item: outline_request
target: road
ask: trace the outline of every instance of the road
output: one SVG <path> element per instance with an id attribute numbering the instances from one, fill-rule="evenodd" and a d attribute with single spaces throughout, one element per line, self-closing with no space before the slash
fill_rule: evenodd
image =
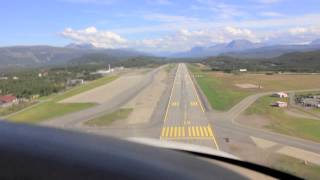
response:
<path id="1" fill-rule="evenodd" d="M 256 128 L 241 124 L 241 123 L 237 122 L 237 118 L 251 105 L 258 99 L 264 96 L 273 94 L 273 92 L 263 92 L 265 93 L 260 93 L 249 96 L 245 98 L 232 108 L 228 111 L 222 113 L 218 113 L 213 111 L 207 113 L 207 116 L 210 121 L 215 123 L 216 129 L 221 133 L 218 133 L 219 138 L 219 142 L 223 142 L 224 137 L 225 138 L 235 139 L 240 142 L 241 137 L 247 138 L 252 136 L 262 138 L 271 141 L 276 142 L 280 144 L 287 145 L 314 152 L 319 154 L 320 150 L 320 144 L 315 142 L 282 134 L 277 133 L 259 128 Z M 307 92 L 320 91 L 320 89 L 308 89 L 304 90 L 295 90 L 287 91 L 288 93 L 297 92 Z"/>
<path id="2" fill-rule="evenodd" d="M 185 64 L 179 64 L 176 73 L 166 111 L 163 120 L 163 126 L 161 132 L 160 139 L 168 141 L 179 141 L 199 145 L 212 147 L 216 149 L 219 149 L 214 133 L 214 129 L 211 124 L 206 117 L 205 110 L 200 100 L 193 82 L 191 78 L 187 68 Z"/>
<path id="3" fill-rule="evenodd" d="M 133 98 L 141 91 L 145 88 L 153 81 L 155 76 L 158 72 L 160 70 L 164 67 L 162 66 L 160 67 L 155 69 L 148 73 L 133 87 L 132 87 L 128 90 L 124 90 L 118 89 L 120 90 L 117 90 L 122 92 L 117 94 L 119 95 L 113 97 L 109 101 L 85 110 L 73 113 L 68 114 L 61 117 L 50 119 L 41 123 L 41 125 L 46 126 L 62 128 L 66 128 L 75 129 L 79 126 L 85 121 L 101 116 L 105 114 L 113 111 L 119 108 Z"/>

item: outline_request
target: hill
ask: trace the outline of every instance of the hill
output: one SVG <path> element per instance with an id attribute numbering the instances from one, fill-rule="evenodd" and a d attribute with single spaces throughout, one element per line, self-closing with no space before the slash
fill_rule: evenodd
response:
<path id="1" fill-rule="evenodd" d="M 104 56 L 104 60 L 107 59 L 113 60 L 126 59 L 137 56 L 143 56 L 148 54 L 128 49 L 102 49 L 94 48 L 90 46 L 81 46 L 70 45 L 67 47 L 37 46 L 22 46 L 4 47 L 0 48 L 0 68 L 15 67 L 35 67 L 53 65 L 58 65 L 69 64 L 70 61 L 75 62 L 78 58 L 79 62 L 84 61 L 89 61 L 93 55 L 95 60 L 100 55 Z"/>
<path id="2" fill-rule="evenodd" d="M 278 57 L 270 58 L 256 58 L 242 59 L 229 56 L 221 56 L 207 58 L 201 62 L 208 65 L 214 70 L 232 71 L 236 70 L 243 68 L 247 69 L 251 71 L 280 71 L 303 72 L 320 72 L 320 51 L 303 52 L 299 52 L 289 53 L 282 55 Z"/>
<path id="3" fill-rule="evenodd" d="M 313 43 L 309 43 L 311 44 L 301 45 L 278 45 L 268 46 L 257 48 L 242 51 L 234 52 L 230 52 L 222 54 L 223 55 L 241 58 L 272 58 L 280 56 L 284 54 L 290 53 L 293 52 L 306 52 L 311 51 L 320 50 L 320 42 L 319 44 Z"/>

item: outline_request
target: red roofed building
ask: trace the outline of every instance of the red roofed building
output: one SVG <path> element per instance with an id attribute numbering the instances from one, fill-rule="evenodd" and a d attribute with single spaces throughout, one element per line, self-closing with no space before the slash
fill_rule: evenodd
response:
<path id="1" fill-rule="evenodd" d="M 6 96 L 0 96 L 0 107 L 6 107 L 12 105 L 12 104 L 16 104 L 18 101 L 18 99 L 14 96 L 8 95 L 4 95 Z"/>

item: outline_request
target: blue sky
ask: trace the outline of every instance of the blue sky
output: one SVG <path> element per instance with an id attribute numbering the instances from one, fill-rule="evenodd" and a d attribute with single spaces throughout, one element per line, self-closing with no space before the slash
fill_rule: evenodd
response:
<path id="1" fill-rule="evenodd" d="M 23 45 L 34 45 L 43 44 L 59 46 L 63 46 L 69 43 L 90 43 L 98 47 L 113 48 L 133 48 L 148 51 L 175 51 L 186 50 L 194 46 L 207 46 L 218 43 L 224 43 L 234 39 L 246 39 L 257 42 L 289 44 L 306 43 L 320 37 L 320 0 L 314 0 L 207 0 L 45 0 L 12 0 L 1 2 L 0 10 L 0 21 L 2 25 L 0 32 L 0 46 Z"/>

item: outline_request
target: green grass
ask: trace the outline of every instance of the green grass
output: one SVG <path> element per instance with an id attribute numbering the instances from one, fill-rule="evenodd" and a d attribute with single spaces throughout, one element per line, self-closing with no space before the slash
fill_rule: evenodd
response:
<path id="1" fill-rule="evenodd" d="M 320 115 L 320 108 L 315 108 L 311 110 L 313 111 L 312 112 L 316 113 Z"/>
<path id="2" fill-rule="evenodd" d="M 168 74 L 175 66 L 176 68 L 176 64 L 168 64 L 165 68 L 165 70 Z"/>
<path id="3" fill-rule="evenodd" d="M 95 88 L 101 86 L 110 82 L 116 79 L 118 77 L 116 76 L 107 76 L 102 78 L 101 78 L 91 82 L 90 83 L 81 85 L 71 89 L 63 93 L 58 95 L 53 98 L 54 101 L 60 101 L 64 99 L 81 93 Z"/>
<path id="4" fill-rule="evenodd" d="M 310 164 L 306 164 L 302 161 L 288 156 L 282 156 L 278 158 L 276 162 L 271 165 L 271 167 L 279 170 L 285 172 L 307 179 L 319 179 L 320 175 L 320 166 L 315 165 L 308 163 Z"/>
<path id="5" fill-rule="evenodd" d="M 71 103 L 65 104 L 61 103 L 59 104 L 55 102 L 51 101 L 47 102 L 45 102 L 31 108 L 27 110 L 9 117 L 9 121 L 15 122 L 28 123 L 36 123 L 50 118 L 57 117 L 64 115 L 68 113 L 79 111 L 93 106 L 95 105 L 92 103 Z"/>
<path id="6" fill-rule="evenodd" d="M 124 108 L 102 116 L 85 122 L 86 125 L 95 126 L 104 126 L 108 125 L 117 120 L 122 120 L 127 118 L 132 111 L 134 109 L 130 108 Z"/>
<path id="7" fill-rule="evenodd" d="M 199 69 L 194 66 L 189 66 L 189 68 L 194 75 L 196 80 L 202 91 L 204 93 L 208 100 L 212 108 L 218 110 L 225 111 L 229 109 L 239 102 L 244 98 L 249 95 L 250 95 L 250 92 L 246 92 L 236 91 L 231 89 L 224 85 L 224 82 L 220 79 L 209 76 L 204 72 L 200 71 Z"/>
<path id="8" fill-rule="evenodd" d="M 311 140 L 318 142 L 320 142 L 320 121 L 316 120 L 295 117 L 289 115 L 285 113 L 284 108 L 271 107 L 270 104 L 280 99 L 276 98 L 270 97 L 266 96 L 259 99 L 246 110 L 245 113 L 247 115 L 251 115 L 256 114 L 267 118 L 270 124 L 265 127 L 276 132 Z"/>
<path id="9" fill-rule="evenodd" d="M 320 76 L 313 74 L 296 74 L 292 75 L 288 74 L 280 74 L 268 75 L 256 73 L 227 73 L 212 71 L 207 67 L 203 65 L 195 64 L 192 65 L 188 64 L 189 68 L 194 75 L 200 87 L 206 96 L 213 109 L 221 110 L 224 111 L 229 109 L 240 101 L 247 96 L 258 93 L 273 91 L 299 90 L 320 88 Z M 243 84 L 250 84 L 263 87 L 261 88 L 248 88 L 248 89 L 237 86 Z"/>
<path id="10" fill-rule="evenodd" d="M 102 78 L 101 78 L 86 84 L 81 85 L 64 92 L 55 95 L 51 95 L 50 98 L 46 98 L 47 101 L 45 101 L 28 109 L 24 110 L 19 113 L 14 114 L 6 118 L 11 122 L 31 123 L 35 123 L 43 121 L 52 118 L 60 116 L 92 107 L 96 104 L 92 103 L 57 103 L 64 99 L 81 93 L 113 81 L 118 77 L 116 76 L 107 76 Z"/>

